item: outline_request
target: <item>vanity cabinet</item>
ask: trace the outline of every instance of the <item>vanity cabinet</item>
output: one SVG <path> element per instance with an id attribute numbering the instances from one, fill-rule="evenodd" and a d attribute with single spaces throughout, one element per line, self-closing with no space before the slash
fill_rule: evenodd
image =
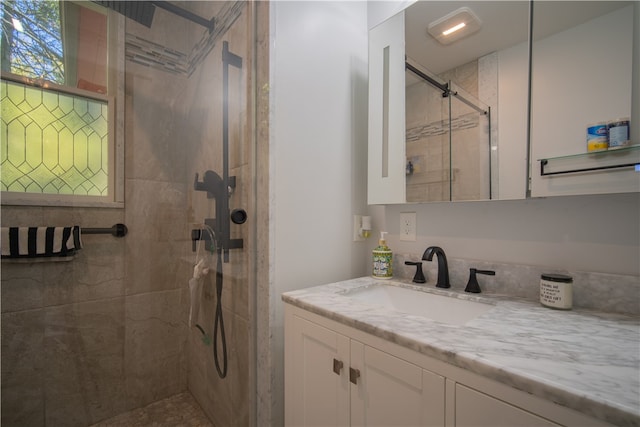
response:
<path id="1" fill-rule="evenodd" d="M 344 426 L 348 425 L 441 426 L 454 427 L 489 426 L 609 426 L 603 422 L 583 415 L 577 412 L 422 354 L 292 305 L 285 303 L 285 425 L 290 426 Z"/>
<path id="2" fill-rule="evenodd" d="M 287 330 L 286 381 L 285 389 L 286 399 L 286 424 L 290 426 L 314 425 L 335 426 L 358 425 L 375 425 L 414 426 L 425 425 L 444 426 L 444 396 L 445 378 L 381 351 L 296 315 L 291 315 L 286 325 Z"/>

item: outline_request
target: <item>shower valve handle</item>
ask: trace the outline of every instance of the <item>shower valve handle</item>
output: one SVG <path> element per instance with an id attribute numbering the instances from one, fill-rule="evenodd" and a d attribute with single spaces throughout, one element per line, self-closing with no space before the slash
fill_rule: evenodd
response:
<path id="1" fill-rule="evenodd" d="M 194 186 L 194 190 L 197 191 L 206 191 L 206 189 L 204 185 L 204 182 L 199 182 L 199 174 L 197 173 L 195 173 Z"/>

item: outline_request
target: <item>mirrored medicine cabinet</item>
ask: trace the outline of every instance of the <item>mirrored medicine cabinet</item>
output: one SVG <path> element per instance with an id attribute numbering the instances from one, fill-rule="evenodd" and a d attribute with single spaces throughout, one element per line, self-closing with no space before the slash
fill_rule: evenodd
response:
<path id="1" fill-rule="evenodd" d="M 522 199 L 529 195 L 538 196 L 639 191 L 640 180 L 632 168 L 620 165 L 640 163 L 640 150 L 631 147 L 594 154 L 586 152 L 586 125 L 591 122 L 631 116 L 632 59 L 634 46 L 634 2 L 589 1 L 547 2 L 511 1 L 419 1 L 372 29 L 369 35 L 369 137 L 368 204 L 417 203 L 451 201 Z M 443 28 L 461 17 L 472 31 L 454 36 L 452 42 L 441 35 Z M 576 163 L 587 162 L 588 172 L 575 172 Z M 542 174 L 543 165 L 565 173 Z M 600 44 L 585 58 L 594 39 Z M 610 56 L 603 48 L 617 52 Z"/>
<path id="2" fill-rule="evenodd" d="M 634 70 L 633 60 L 638 61 L 640 14 L 640 3 L 632 1 L 562 1 L 558 2 L 533 1 L 530 159 L 531 167 L 531 196 L 536 197 L 563 195 L 640 192 L 640 141 L 638 133 L 639 113 L 637 88 L 640 70 Z M 587 143 L 587 128 L 595 124 L 612 126 L 619 121 L 628 122 L 629 136 L 624 145 L 613 147 L 616 143 L 613 132 L 609 141 L 612 147 L 591 151 Z M 559 28 L 549 25 L 557 21 L 568 21 L 572 24 Z"/>

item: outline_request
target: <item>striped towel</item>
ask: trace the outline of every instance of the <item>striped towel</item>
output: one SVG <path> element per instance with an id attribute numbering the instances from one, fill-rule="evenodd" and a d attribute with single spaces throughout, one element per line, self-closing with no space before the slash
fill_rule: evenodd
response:
<path id="1" fill-rule="evenodd" d="M 76 251 L 82 248 L 80 226 L 73 226 L 69 227 L 2 227 L 0 236 L 1 240 L 1 258 L 31 258 L 54 257 L 65 257 L 74 255 Z"/>

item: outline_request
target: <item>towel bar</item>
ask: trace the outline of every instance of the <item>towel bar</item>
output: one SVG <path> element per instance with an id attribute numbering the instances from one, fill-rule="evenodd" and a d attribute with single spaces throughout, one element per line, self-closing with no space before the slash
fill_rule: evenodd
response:
<path id="1" fill-rule="evenodd" d="M 118 223 L 109 228 L 81 228 L 82 234 L 110 234 L 116 237 L 123 237 L 127 235 L 128 229 L 125 224 Z"/>

